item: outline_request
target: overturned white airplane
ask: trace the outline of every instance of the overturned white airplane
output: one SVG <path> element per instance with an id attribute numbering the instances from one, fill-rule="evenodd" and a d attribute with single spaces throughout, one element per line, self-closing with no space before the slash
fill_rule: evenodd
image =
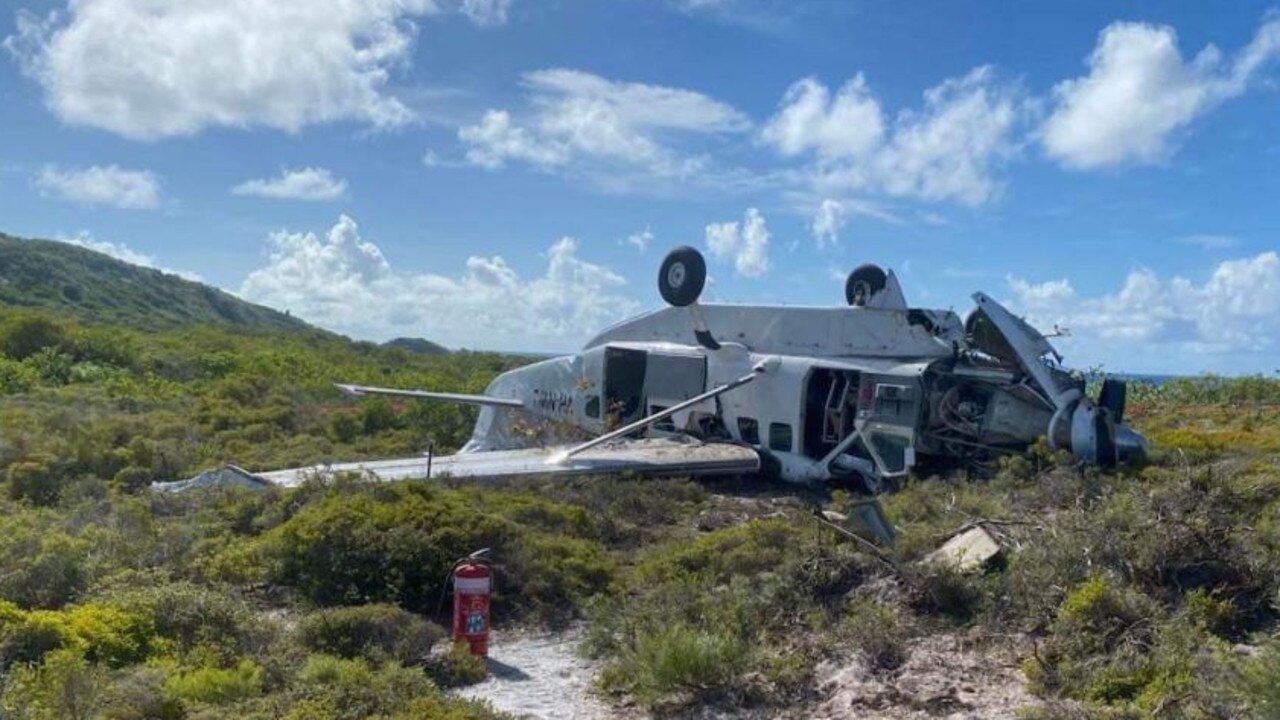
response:
<path id="1" fill-rule="evenodd" d="M 1145 452 L 1145 440 L 1123 422 L 1126 386 L 1121 380 L 1106 379 L 1096 400 L 1085 396 L 1085 380 L 1060 368 L 1061 357 L 1043 335 L 982 292 L 972 296 L 978 306 L 963 323 L 953 311 L 909 308 L 895 275 L 871 264 L 857 267 L 846 280 L 846 307 L 798 307 L 698 304 L 706 277 L 705 261 L 696 249 L 680 246 L 664 259 L 658 277 L 659 291 L 670 307 L 618 323 L 591 339 L 579 353 L 538 362 L 499 375 L 482 395 L 339 385 L 352 395 L 382 395 L 478 405 L 481 409 L 470 441 L 458 455 L 342 463 L 251 474 L 233 466 L 158 487 L 171 490 L 212 484 L 293 485 L 308 476 L 360 471 L 387 480 L 445 475 L 471 478 L 628 472 L 647 475 L 765 474 L 796 483 L 847 482 L 873 493 L 920 465 L 984 464 L 1002 453 L 1019 452 L 1040 437 L 1086 462 L 1108 467 Z M 545 432 L 530 433 L 529 428 L 566 430 L 591 439 L 575 443 L 547 442 Z"/>

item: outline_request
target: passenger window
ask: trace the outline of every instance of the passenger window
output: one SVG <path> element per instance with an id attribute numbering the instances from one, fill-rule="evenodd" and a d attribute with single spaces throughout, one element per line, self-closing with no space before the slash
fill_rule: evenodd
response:
<path id="1" fill-rule="evenodd" d="M 740 417 L 737 419 L 739 434 L 743 442 L 753 445 L 759 445 L 760 441 L 758 420 L 748 417 Z"/>
<path id="2" fill-rule="evenodd" d="M 792 451 L 792 429 L 790 425 L 785 423 L 771 423 L 769 429 L 769 449 L 777 451 L 788 452 Z"/>
<path id="3" fill-rule="evenodd" d="M 598 419 L 600 416 L 600 397 L 597 395 L 589 398 L 585 406 L 585 414 L 589 417 Z"/>

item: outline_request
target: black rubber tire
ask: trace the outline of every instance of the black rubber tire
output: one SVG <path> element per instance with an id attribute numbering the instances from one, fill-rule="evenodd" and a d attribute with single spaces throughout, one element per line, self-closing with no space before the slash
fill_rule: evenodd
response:
<path id="1" fill-rule="evenodd" d="M 1098 400 L 1098 405 L 1109 410 L 1112 418 L 1116 424 L 1122 424 L 1124 418 L 1127 394 L 1127 383 L 1121 379 L 1105 378 L 1100 389 Z"/>
<path id="2" fill-rule="evenodd" d="M 681 246 L 672 250 L 666 257 L 661 265 L 658 278 L 659 291 L 664 300 L 672 306 L 685 307 L 696 302 L 704 288 L 706 279 L 706 266 L 704 258 L 696 249 L 686 246 Z"/>
<path id="3" fill-rule="evenodd" d="M 874 264 L 864 264 L 855 268 L 848 276 L 845 288 L 846 301 L 851 306 L 864 306 L 869 299 L 876 293 L 884 289 L 887 283 L 887 274 L 883 269 Z"/>

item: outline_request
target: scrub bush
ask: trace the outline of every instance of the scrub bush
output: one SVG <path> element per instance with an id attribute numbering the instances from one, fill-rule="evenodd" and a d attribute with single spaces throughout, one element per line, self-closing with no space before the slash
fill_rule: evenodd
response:
<path id="1" fill-rule="evenodd" d="M 468 643 L 462 641 L 449 643 L 447 651 L 434 654 L 427 659 L 424 671 L 442 687 L 447 688 L 461 687 L 482 682 L 488 677 L 488 666 L 485 658 L 472 654 Z"/>
<path id="2" fill-rule="evenodd" d="M 181 701 L 219 705 L 226 705 L 259 695 L 263 687 L 263 669 L 246 658 L 231 668 L 219 668 L 205 667 L 179 673 L 169 677 L 165 684 L 165 690 L 172 697 Z"/>
<path id="3" fill-rule="evenodd" d="M 41 664 L 19 666 L 11 669 L 5 683 L 0 705 L 6 716 L 26 720 L 95 720 L 101 707 L 106 680 L 105 671 L 86 660 L 80 653 L 73 649 L 54 651 Z"/>
<path id="4" fill-rule="evenodd" d="M 842 628 L 868 668 L 879 672 L 896 670 L 908 659 L 907 643 L 912 633 L 911 622 L 895 607 L 867 599 L 858 599 L 853 603 L 842 621 Z"/>
<path id="5" fill-rule="evenodd" d="M 420 663 L 425 660 L 433 645 L 446 636 L 444 629 L 418 616 L 389 604 L 373 604 L 364 606 L 344 607 L 320 610 L 304 618 L 298 626 L 300 641 L 310 651 L 334 655 L 348 659 L 363 658 L 376 662 L 389 659 L 404 664 Z"/>
<path id="6" fill-rule="evenodd" d="M 497 562 L 495 609 L 499 614 L 572 614 L 583 601 L 607 587 L 612 577 L 612 566 L 599 543 L 583 538 L 556 536 L 503 516 L 507 512 L 526 515 L 537 499 L 496 494 L 478 503 L 470 492 L 438 489 L 424 484 L 356 485 L 348 492 L 334 492 L 309 505 L 264 535 L 262 548 L 268 560 L 270 575 L 277 581 L 294 586 L 319 605 L 391 602 L 421 614 L 436 611 L 452 562 L 480 548 L 490 547 Z"/>

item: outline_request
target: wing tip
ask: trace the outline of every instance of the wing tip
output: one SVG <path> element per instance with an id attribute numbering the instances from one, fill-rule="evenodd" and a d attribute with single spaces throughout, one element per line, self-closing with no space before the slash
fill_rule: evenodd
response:
<path id="1" fill-rule="evenodd" d="M 335 387 L 345 394 L 354 397 L 360 397 L 366 395 L 359 387 L 353 384 L 338 383 L 334 383 Z"/>

